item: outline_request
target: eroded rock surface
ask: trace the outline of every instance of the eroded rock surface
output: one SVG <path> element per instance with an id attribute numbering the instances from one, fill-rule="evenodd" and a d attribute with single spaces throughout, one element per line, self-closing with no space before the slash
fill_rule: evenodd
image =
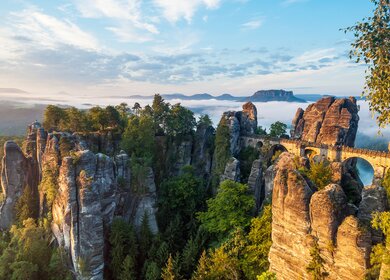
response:
<path id="1" fill-rule="evenodd" d="M 213 154 L 214 150 L 214 138 L 215 129 L 211 126 L 207 126 L 201 125 L 203 126 L 198 126 L 195 135 L 195 140 L 192 159 L 192 165 L 194 166 L 196 174 L 199 176 L 203 176 L 207 180 L 210 176 L 211 171 Z"/>
<path id="2" fill-rule="evenodd" d="M 313 104 L 310 104 L 304 112 L 301 108 L 298 109 L 292 124 L 291 136 L 296 139 L 300 139 L 305 141 L 333 145 L 341 145 L 341 144 L 353 147 L 357 131 L 359 118 L 358 115 L 358 108 L 354 97 L 337 99 L 334 97 L 325 97 Z"/>
<path id="3" fill-rule="evenodd" d="M 17 144 L 12 141 L 7 141 L 4 145 L 4 156 L 2 160 L 1 180 L 2 192 L 4 199 L 0 206 L 0 229 L 9 229 L 11 225 L 15 222 L 16 216 L 16 211 L 15 207 L 18 200 L 23 193 L 25 187 L 26 187 L 28 178 L 26 172 L 28 161 Z"/>
<path id="4" fill-rule="evenodd" d="M 272 244 L 269 255 L 270 266 L 270 270 L 276 273 L 278 279 L 307 279 L 307 273 L 306 268 L 310 261 L 310 250 L 313 238 L 310 235 L 310 223 L 309 206 L 311 197 L 313 192 L 302 176 L 296 171 L 292 159 L 292 155 L 284 153 L 279 160 L 275 178 L 272 199 Z"/>
<path id="5" fill-rule="evenodd" d="M 264 192 L 265 194 L 264 188 L 263 167 L 263 163 L 261 159 L 258 159 L 253 162 L 248 180 L 248 185 L 249 189 L 254 196 L 255 196 L 256 206 L 256 211 L 259 209 L 264 199 Z"/>
<path id="6" fill-rule="evenodd" d="M 158 227 L 156 218 L 157 208 L 156 204 L 157 202 L 156 186 L 154 180 L 154 176 L 152 168 L 148 168 L 146 174 L 145 179 L 142 185 L 143 190 L 141 195 L 137 204 L 135 215 L 134 222 L 135 227 L 139 229 L 142 223 L 144 216 L 147 215 L 150 230 L 154 233 L 158 233 Z"/>
<path id="7" fill-rule="evenodd" d="M 269 254 L 270 270 L 276 273 L 278 279 L 313 279 L 306 269 L 311 260 L 310 251 L 314 244 L 318 244 L 320 254 L 324 262 L 324 270 L 328 275 L 326 279 L 363 279 L 369 265 L 369 255 L 372 244 L 372 239 L 370 231 L 361 226 L 359 218 L 349 214 L 352 212 L 343 189 L 338 184 L 330 184 L 322 190 L 317 191 L 311 187 L 306 180 L 297 170 L 296 161 L 291 154 L 283 153 L 274 169 L 276 173 L 272 201 L 272 246 Z"/>
<path id="8" fill-rule="evenodd" d="M 88 150 L 78 152 L 76 160 L 69 157 L 64 158 L 64 164 L 60 167 L 59 182 L 59 193 L 53 205 L 53 223 L 52 228 L 57 240 L 70 254 L 74 270 L 82 280 L 87 275 L 86 279 L 103 279 L 104 261 L 104 228 L 108 228 L 112 221 L 114 214 L 116 203 L 116 187 L 114 173 L 113 163 L 112 159 L 102 154 L 95 154 Z"/>
<path id="9" fill-rule="evenodd" d="M 223 175 L 221 175 L 221 181 L 228 180 L 232 180 L 238 182 L 240 178 L 240 162 L 236 158 L 232 157 L 228 162 L 226 165 L 225 170 Z"/>

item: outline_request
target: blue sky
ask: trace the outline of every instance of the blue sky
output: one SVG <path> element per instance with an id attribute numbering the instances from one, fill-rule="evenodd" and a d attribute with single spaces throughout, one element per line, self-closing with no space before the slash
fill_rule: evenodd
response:
<path id="1" fill-rule="evenodd" d="M 364 66 L 352 63 L 347 56 L 352 36 L 338 30 L 351 25 L 371 13 L 372 5 L 369 0 L 118 0 L 76 0 L 72 1 L 50 0 L 7 0 L 0 3 L 0 88 L 19 88 L 34 95 L 58 96 L 63 95 L 118 95 L 180 92 L 188 94 L 206 92 L 213 94 L 230 93 L 238 95 L 248 95 L 260 89 L 279 88 L 291 89 L 298 93 L 329 93 L 339 95 L 360 94 L 364 81 Z"/>

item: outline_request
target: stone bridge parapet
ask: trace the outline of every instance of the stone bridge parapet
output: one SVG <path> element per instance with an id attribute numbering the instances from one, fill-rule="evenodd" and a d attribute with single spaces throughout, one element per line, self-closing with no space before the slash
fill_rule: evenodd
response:
<path id="1" fill-rule="evenodd" d="M 370 163 L 374 170 L 374 177 L 381 180 L 390 168 L 390 154 L 389 152 L 343 146 L 337 146 L 292 139 L 277 138 L 273 137 L 257 135 L 241 136 L 241 143 L 242 147 L 251 146 L 255 148 L 259 148 L 266 144 L 270 145 L 270 147 L 280 145 L 287 151 L 298 156 L 306 156 L 310 153 L 313 156 L 319 156 L 331 162 L 343 162 L 353 158 L 360 158 L 365 160 Z"/>

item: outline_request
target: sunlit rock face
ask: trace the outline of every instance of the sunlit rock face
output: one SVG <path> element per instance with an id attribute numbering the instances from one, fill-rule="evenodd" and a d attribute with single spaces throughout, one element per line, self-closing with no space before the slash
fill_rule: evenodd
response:
<path id="1" fill-rule="evenodd" d="M 310 261 L 310 250 L 313 239 L 310 233 L 310 222 L 309 207 L 310 201 L 313 191 L 301 175 L 295 169 L 293 162 L 293 155 L 285 153 L 280 156 L 274 181 L 272 200 L 272 244 L 269 255 L 270 266 L 270 270 L 276 273 L 278 279 L 297 279 L 308 278 L 306 268 Z"/>
<path id="2" fill-rule="evenodd" d="M 88 150 L 76 153 L 76 160 L 69 157 L 64 158 L 64 164 L 60 167 L 59 184 L 59 194 L 56 199 L 53 206 L 53 231 L 60 245 L 64 247 L 70 254 L 74 269 L 81 279 L 84 274 L 90 275 L 90 279 L 103 279 L 104 259 L 104 229 L 109 227 L 113 218 L 116 205 L 116 186 L 112 159 L 102 154 L 95 154 Z M 85 271 L 81 271 L 81 263 L 87 264 L 84 268 Z"/>
<path id="3" fill-rule="evenodd" d="M 323 270 L 328 274 L 327 279 L 363 279 L 369 265 L 369 255 L 372 244 L 371 233 L 360 226 L 360 222 L 358 218 L 350 214 L 347 198 L 342 188 L 336 184 L 330 184 L 322 190 L 316 190 L 297 170 L 297 162 L 291 154 L 283 153 L 280 157 L 275 169 L 276 171 L 272 199 L 272 246 L 269 254 L 270 270 L 276 273 L 278 279 L 313 279 L 306 269 L 312 259 L 310 252 L 317 242 L 323 262 Z"/>
<path id="4" fill-rule="evenodd" d="M 246 102 L 248 103 L 243 104 L 242 108 L 241 121 L 240 119 L 241 127 L 241 131 L 243 135 L 249 135 L 255 133 L 255 132 L 257 128 L 257 109 L 255 105 L 251 102 Z"/>
<path id="5" fill-rule="evenodd" d="M 337 99 L 334 97 L 325 97 L 314 103 L 309 105 L 306 110 L 299 108 L 293 120 L 291 134 L 292 138 L 299 139 L 306 141 L 332 145 L 345 145 L 353 147 L 357 131 L 359 118 L 358 113 L 358 108 L 355 97 Z"/>

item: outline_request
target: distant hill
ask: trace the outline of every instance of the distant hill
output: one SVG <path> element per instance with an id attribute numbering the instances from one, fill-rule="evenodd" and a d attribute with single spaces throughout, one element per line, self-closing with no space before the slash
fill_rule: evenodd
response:
<path id="1" fill-rule="evenodd" d="M 298 97 L 294 96 L 293 91 L 277 90 L 260 90 L 249 96 L 240 97 L 231 95 L 226 93 L 221 95 L 216 96 L 206 93 L 190 95 L 185 95 L 180 93 L 166 94 L 162 94 L 162 97 L 167 100 L 179 99 L 184 100 L 208 100 L 213 99 L 217 100 L 232 101 L 243 102 L 247 101 L 258 102 L 284 101 L 289 102 L 299 102 L 303 103 L 307 101 Z M 152 97 L 150 96 L 133 95 L 128 98 L 135 99 L 149 99 Z"/>
<path id="2" fill-rule="evenodd" d="M 256 92 L 251 96 L 246 99 L 246 101 L 259 102 L 281 101 L 290 102 L 297 102 L 304 103 L 307 101 L 306 100 L 295 97 L 292 91 L 278 90 L 261 90 Z"/>

